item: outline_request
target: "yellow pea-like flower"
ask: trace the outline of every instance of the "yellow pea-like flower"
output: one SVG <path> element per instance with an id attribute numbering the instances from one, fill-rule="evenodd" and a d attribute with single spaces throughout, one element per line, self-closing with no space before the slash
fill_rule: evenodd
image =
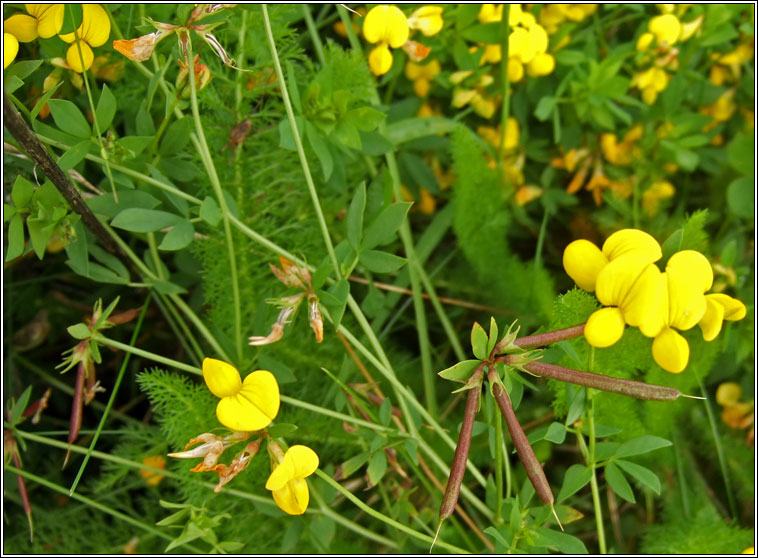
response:
<path id="1" fill-rule="evenodd" d="M 616 307 L 609 307 L 598 310 L 591 315 L 586 324 L 584 334 L 588 342 L 594 347 L 603 348 L 611 346 L 617 342 L 623 334 L 625 323 L 623 313 Z"/>
<path id="2" fill-rule="evenodd" d="M 309 491 L 305 478 L 315 472 L 319 464 L 319 458 L 313 450 L 304 445 L 294 445 L 288 449 L 283 458 L 274 468 L 266 483 L 266 489 L 271 490 L 274 499 L 279 508 L 291 515 L 301 515 L 306 511 L 309 501 Z"/>
<path id="3" fill-rule="evenodd" d="M 32 16 L 24 14 L 15 14 L 4 21 L 4 33 L 10 34 L 16 38 L 18 42 L 30 42 L 37 38 L 39 34 L 37 29 L 38 25 L 37 19 Z"/>
<path id="4" fill-rule="evenodd" d="M 667 327 L 654 339 L 652 349 L 654 360 L 664 369 L 672 373 L 680 373 L 685 369 L 688 363 L 689 355 L 689 346 L 686 340 L 677 332 L 673 329 Z"/>
<path id="5" fill-rule="evenodd" d="M 569 244 L 564 251 L 563 256 L 563 266 L 568 275 L 573 279 L 577 286 L 588 292 L 594 292 L 598 274 L 608 263 L 608 259 L 594 243 L 584 239 L 579 239 Z"/>
<path id="6" fill-rule="evenodd" d="M 19 45 L 18 41 L 15 36 L 9 33 L 4 33 L 4 44 L 3 48 L 4 64 L 4 69 L 8 67 L 13 61 L 18 53 Z"/>
<path id="7" fill-rule="evenodd" d="M 25 7 L 28 13 L 37 20 L 37 32 L 41 38 L 50 38 L 57 34 L 61 29 L 63 24 L 65 4 L 26 4 Z"/>
<path id="8" fill-rule="evenodd" d="M 664 43 L 668 45 L 672 45 L 676 43 L 679 38 L 682 28 L 681 23 L 674 14 L 664 14 L 652 18 L 649 22 L 648 27 L 649 31 L 655 35 L 659 43 Z"/>
<path id="9" fill-rule="evenodd" d="M 555 65 L 555 60 L 552 55 L 545 53 L 539 53 L 527 64 L 527 71 L 529 75 L 535 77 L 548 75 L 553 72 Z"/>
<path id="10" fill-rule="evenodd" d="M 735 321 L 743 319 L 746 314 L 746 306 L 739 300 L 720 293 L 705 294 L 706 308 L 698 324 L 702 331 L 703 337 L 705 341 L 711 341 L 717 337 L 721 330 L 722 326 L 724 320 Z"/>
<path id="11" fill-rule="evenodd" d="M 409 32 L 410 31 L 407 18 L 400 9 L 395 6 L 389 5 L 379 5 L 371 9 L 365 17 L 363 27 L 363 34 L 367 41 L 371 43 L 385 42 L 393 48 L 399 48 L 408 40 Z"/>
<path id="12" fill-rule="evenodd" d="M 439 6 L 424 6 L 414 11 L 407 21 L 409 28 L 420 30 L 426 36 L 432 36 L 436 34 L 442 29 L 444 22 L 442 16 L 443 7 Z"/>
<path id="13" fill-rule="evenodd" d="M 383 75 L 389 71 L 393 62 L 393 57 L 391 52 L 386 43 L 382 43 L 374 48 L 369 54 L 369 66 L 372 72 L 376 75 Z"/>
<path id="14" fill-rule="evenodd" d="M 99 4 L 84 4 L 82 8 L 82 23 L 75 32 L 58 36 L 67 43 L 73 43 L 67 52 L 66 58 L 69 65 L 75 72 L 83 72 L 90 68 L 94 59 L 92 48 L 101 46 L 108 40 L 110 33 L 110 21 L 106 12 Z M 81 58 L 79 50 L 81 48 Z"/>
<path id="15" fill-rule="evenodd" d="M 216 408 L 217 417 L 223 425 L 233 430 L 246 432 L 260 430 L 268 426 L 277 415 L 280 405 L 279 386 L 272 373 L 265 370 L 257 370 L 251 373 L 242 381 L 236 368 L 220 360 L 206 358 L 203 362 L 203 376 L 210 391 L 221 399 Z"/>

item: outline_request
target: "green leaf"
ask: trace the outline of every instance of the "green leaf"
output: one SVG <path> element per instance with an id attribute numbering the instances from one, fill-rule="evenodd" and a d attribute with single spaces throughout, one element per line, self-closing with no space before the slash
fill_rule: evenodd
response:
<path id="1" fill-rule="evenodd" d="M 109 218 L 113 218 L 125 209 L 152 209 L 160 205 L 160 201 L 146 192 L 135 190 L 122 190 L 118 192 L 118 203 L 116 203 L 113 193 L 108 193 L 86 200 L 87 204 L 93 212 Z"/>
<path id="2" fill-rule="evenodd" d="M 369 484 L 372 486 L 376 485 L 384 475 L 387 469 L 388 462 L 384 451 L 379 450 L 374 453 L 371 458 L 367 469 Z"/>
<path id="3" fill-rule="evenodd" d="M 620 468 L 613 462 L 609 462 L 605 467 L 605 478 L 608 484 L 615 493 L 622 498 L 632 503 L 635 503 L 635 498 L 632 489 Z"/>
<path id="4" fill-rule="evenodd" d="M 205 221 L 212 226 L 215 227 L 221 222 L 222 217 L 220 209 L 216 201 L 211 196 L 206 196 L 201 204 L 199 211 L 199 216 Z"/>
<path id="5" fill-rule="evenodd" d="M 78 323 L 67 328 L 69 334 L 76 339 L 80 340 L 89 339 L 93 333 L 86 324 L 82 323 Z"/>
<path id="6" fill-rule="evenodd" d="M 461 124 L 457 120 L 435 117 L 425 117 L 423 118 L 413 117 L 388 124 L 386 130 L 386 137 L 396 146 L 406 142 L 428 136 L 451 132 Z"/>
<path id="7" fill-rule="evenodd" d="M 364 250 L 368 250 L 380 245 L 390 242 L 394 237 L 396 232 L 400 227 L 408 212 L 412 204 L 408 202 L 401 202 L 388 205 L 380 212 L 366 231 L 361 247 Z"/>
<path id="8" fill-rule="evenodd" d="M 131 208 L 127 208 L 122 211 L 112 220 L 111 225 L 115 227 L 134 232 L 144 233 L 149 232 L 154 232 L 174 225 L 182 218 L 177 215 L 163 211 L 155 210 Z"/>
<path id="9" fill-rule="evenodd" d="M 592 476 L 592 471 L 584 465 L 574 464 L 566 471 L 560 491 L 555 502 L 562 502 L 577 492 L 589 483 Z"/>
<path id="10" fill-rule="evenodd" d="M 347 240 L 356 252 L 359 250 L 362 236 L 363 223 L 366 201 L 366 187 L 365 182 L 361 182 L 357 187 L 346 216 Z"/>
<path id="11" fill-rule="evenodd" d="M 147 107 L 147 100 L 143 100 L 137 113 L 135 122 L 136 126 L 136 131 L 138 136 L 155 136 L 156 131 L 153 119 Z"/>
<path id="12" fill-rule="evenodd" d="M 728 206 L 731 212 L 740 217 L 750 219 L 754 217 L 755 195 L 755 183 L 753 177 L 743 176 L 732 181 L 727 187 L 726 197 Z"/>
<path id="13" fill-rule="evenodd" d="M 739 134 L 727 145 L 727 152 L 730 165 L 742 175 L 752 177 L 754 176 L 754 164 L 755 142 L 753 135 L 743 134 Z"/>
<path id="14" fill-rule="evenodd" d="M 613 457 L 620 458 L 643 454 L 665 447 L 673 445 L 670 441 L 656 436 L 648 435 L 644 435 L 621 444 L 615 452 Z"/>
<path id="15" fill-rule="evenodd" d="M 82 221 L 80 220 L 73 225 L 74 233 L 73 238 L 65 245 L 65 250 L 69 260 L 73 262 L 81 268 L 85 270 L 85 276 L 89 274 L 88 267 L 89 263 L 88 258 L 88 254 L 86 230 Z"/>
<path id="16" fill-rule="evenodd" d="M 303 113 L 302 108 L 300 94 L 296 78 L 294 66 L 290 60 L 286 61 L 288 87 L 293 106 L 297 113 Z"/>
<path id="17" fill-rule="evenodd" d="M 551 96 L 543 96 L 539 101 L 534 111 L 535 118 L 540 121 L 544 121 L 548 119 L 552 113 L 555 108 L 555 97 Z"/>
<path id="18" fill-rule="evenodd" d="M 74 168 L 78 164 L 85 159 L 86 155 L 89 154 L 91 146 L 93 146 L 92 140 L 87 139 L 69 148 L 58 160 L 58 166 L 64 171 Z"/>
<path id="19" fill-rule="evenodd" d="M 160 144 L 160 153 L 169 155 L 181 153 L 188 144 L 190 140 L 190 134 L 192 130 L 192 119 L 188 117 L 177 120 L 170 124 L 166 130 Z"/>
<path id="20" fill-rule="evenodd" d="M 165 235 L 157 249 L 167 251 L 175 251 L 180 250 L 188 246 L 194 239 L 194 228 L 190 220 L 186 219 L 182 219 L 175 224 Z"/>
<path id="21" fill-rule="evenodd" d="M 566 429 L 564 424 L 557 422 L 553 422 L 548 428 L 544 438 L 545 439 L 556 444 L 559 444 L 563 443 L 566 437 Z"/>
<path id="22" fill-rule="evenodd" d="M 479 364 L 482 361 L 476 360 L 465 360 L 438 373 L 439 376 L 445 379 L 457 382 L 465 383 Z"/>
<path id="23" fill-rule="evenodd" d="M 381 122 L 385 119 L 386 115 L 378 110 L 368 106 L 364 106 L 350 110 L 346 113 L 344 118 L 351 122 L 358 130 L 366 132 L 372 131 L 378 127 Z"/>
<path id="24" fill-rule="evenodd" d="M 63 131 L 79 138 L 89 138 L 91 135 L 91 129 L 84 116 L 76 105 L 70 101 L 59 99 L 51 99 L 48 103 L 53 118 L 57 127 Z"/>
<path id="25" fill-rule="evenodd" d="M 27 60 L 16 62 L 5 71 L 5 80 L 7 80 L 11 77 L 15 77 L 22 81 L 32 74 L 36 69 L 42 65 L 43 60 Z M 6 86 L 7 94 L 12 92 L 8 91 Z"/>
<path id="26" fill-rule="evenodd" d="M 569 409 L 567 413 L 565 424 L 568 426 L 572 426 L 582 415 L 585 407 L 586 391 L 583 387 L 571 387 L 574 390 L 572 399 L 570 400 Z"/>
<path id="27" fill-rule="evenodd" d="M 323 300 L 322 301 L 327 308 L 336 328 L 341 323 L 350 289 L 348 281 L 343 278 L 338 282 L 327 290 L 327 293 L 332 295 L 333 300 L 330 304 Z"/>
<path id="28" fill-rule="evenodd" d="M 103 89 L 95 111 L 95 117 L 101 134 L 104 134 L 113 121 L 117 108 L 117 100 L 106 84 L 103 84 Z"/>
<path id="29" fill-rule="evenodd" d="M 9 420 L 10 424 L 15 426 L 19 421 L 23 413 L 27 407 L 31 394 L 31 385 L 24 390 L 15 403 Z"/>
<path id="30" fill-rule="evenodd" d="M 502 40 L 502 27 L 500 22 L 489 22 L 487 23 L 477 23 L 465 29 L 461 34 L 462 37 L 470 41 L 487 44 L 499 44 Z"/>
<path id="31" fill-rule="evenodd" d="M 540 546 L 554 547 L 565 554 L 588 554 L 588 550 L 582 541 L 576 537 L 563 532 L 557 531 L 543 527 L 538 527 L 536 531 L 536 536 L 534 540 L 534 544 Z"/>
<path id="32" fill-rule="evenodd" d="M 342 474 L 343 478 L 347 478 L 354 472 L 364 465 L 368 460 L 371 455 L 371 452 L 364 452 L 348 459 L 342 463 Z"/>
<path id="33" fill-rule="evenodd" d="M 47 244 L 51 237 L 54 231 L 54 228 L 47 219 L 43 219 L 38 217 L 29 217 L 26 221 L 27 228 L 32 246 L 38 258 L 41 260 L 43 259 Z"/>
<path id="34" fill-rule="evenodd" d="M 487 360 L 489 357 L 489 353 L 487 352 L 488 340 L 487 334 L 482 326 L 476 322 L 473 325 L 470 336 L 472 349 L 474 356 L 480 360 Z"/>
<path id="35" fill-rule="evenodd" d="M 18 176 L 15 181 L 11 193 L 11 198 L 16 208 L 19 209 L 25 208 L 31 201 L 35 190 L 34 184 L 22 176 Z"/>
<path id="36" fill-rule="evenodd" d="M 124 150 L 127 158 L 132 158 L 136 157 L 145 149 L 152 144 L 154 139 L 153 136 L 127 136 L 121 138 L 116 141 L 116 146 Z"/>
<path id="37" fill-rule="evenodd" d="M 498 341 L 498 328 L 495 318 L 491 317 L 488 340 L 487 349 L 487 355 L 491 354 L 491 353 Z"/>
<path id="38" fill-rule="evenodd" d="M 483 530 L 484 533 L 489 535 L 497 542 L 503 545 L 504 547 L 509 548 L 511 545 L 503 536 L 494 526 L 490 526 Z"/>
<path id="39" fill-rule="evenodd" d="M 316 128 L 310 122 L 306 121 L 305 126 L 306 136 L 318 159 L 321 165 L 325 182 L 330 178 L 334 168 L 334 161 L 327 142 L 322 137 Z"/>
<path id="40" fill-rule="evenodd" d="M 362 265 L 368 270 L 375 273 L 390 273 L 396 271 L 402 267 L 407 263 L 406 259 L 383 251 L 373 250 L 366 250 L 361 252 L 359 260 Z"/>
<path id="41" fill-rule="evenodd" d="M 699 157 L 696 152 L 686 149 L 680 148 L 675 150 L 675 159 L 677 164 L 684 170 L 690 172 L 695 170 L 699 162 Z"/>
<path id="42" fill-rule="evenodd" d="M 630 475 L 642 484 L 651 490 L 656 494 L 660 494 L 661 485 L 658 476 L 651 470 L 635 463 L 620 459 L 615 459 L 613 462 Z"/>
<path id="43" fill-rule="evenodd" d="M 381 423 L 386 426 L 390 425 L 392 414 L 392 406 L 391 402 L 389 398 L 385 398 L 380 406 L 378 415 Z"/>

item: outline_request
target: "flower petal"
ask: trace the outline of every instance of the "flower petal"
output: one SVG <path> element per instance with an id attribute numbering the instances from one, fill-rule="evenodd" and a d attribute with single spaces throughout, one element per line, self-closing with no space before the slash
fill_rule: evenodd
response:
<path id="1" fill-rule="evenodd" d="M 79 48 L 76 43 L 72 44 L 67 51 L 66 59 L 70 67 L 76 72 L 82 72 L 88 70 L 91 66 L 94 59 L 94 54 L 89 45 L 83 41 L 78 41 Z M 79 47 L 81 48 L 81 56 L 80 58 Z"/>
<path id="2" fill-rule="evenodd" d="M 706 310 L 706 301 L 701 289 L 701 278 L 675 270 L 672 271 L 668 270 L 663 274 L 667 276 L 668 292 L 668 325 L 681 330 L 687 330 L 693 327 L 699 322 Z"/>
<path id="3" fill-rule="evenodd" d="M 608 347 L 614 344 L 620 339 L 623 334 L 625 324 L 623 316 L 620 310 L 615 307 L 607 307 L 599 310 L 593 313 L 588 320 L 584 331 L 584 335 L 587 340 L 592 346 L 600 348 Z"/>
<path id="4" fill-rule="evenodd" d="M 369 43 L 386 42 L 393 48 L 399 48 L 407 41 L 410 31 L 406 17 L 400 9 L 395 6 L 387 5 L 379 5 L 371 9 L 365 17 L 363 25 L 363 32 L 366 39 Z"/>
<path id="5" fill-rule="evenodd" d="M 716 394 L 716 400 L 719 405 L 724 406 L 728 406 L 736 404 L 742 396 L 742 390 L 740 386 L 733 382 L 726 382 L 719 385 Z"/>
<path id="6" fill-rule="evenodd" d="M 681 24 L 674 14 L 665 14 L 654 17 L 649 21 L 648 28 L 657 38 L 660 43 L 666 43 L 672 45 L 677 42 L 681 32 Z"/>
<path id="7" fill-rule="evenodd" d="M 584 239 L 580 239 L 572 242 L 565 248 L 563 256 L 563 266 L 567 274 L 573 279 L 577 286 L 586 291 L 591 292 L 595 290 L 597 277 L 601 270 L 608 264 L 608 260 L 596 245 L 589 241 Z"/>
<path id="8" fill-rule="evenodd" d="M 257 370 L 248 375 L 245 379 L 239 392 L 233 395 L 225 397 L 218 403 L 216 411 L 217 417 L 221 423 L 233 430 L 240 431 L 255 431 L 260 430 L 268 426 L 278 413 L 280 403 L 278 383 L 271 372 L 264 370 Z"/>
<path id="9" fill-rule="evenodd" d="M 420 30 L 426 36 L 432 36 L 439 32 L 443 26 L 443 19 L 441 15 L 444 7 L 438 6 L 423 6 L 412 13 L 407 22 L 410 28 Z"/>
<path id="10" fill-rule="evenodd" d="M 657 241 L 652 236 L 645 232 L 637 229 L 623 229 L 612 234 L 608 237 L 603 245 L 602 252 L 610 261 L 630 253 L 636 253 L 647 258 L 650 263 L 654 262 L 662 257 L 661 249 Z"/>
<path id="11" fill-rule="evenodd" d="M 674 272 L 688 278 L 689 282 L 694 282 L 696 287 L 703 293 L 711 288 L 713 281 L 713 273 L 711 265 L 707 258 L 699 252 L 692 250 L 684 250 L 676 253 L 669 258 L 666 267 L 667 272 Z"/>
<path id="12" fill-rule="evenodd" d="M 229 364 L 220 360 L 209 358 L 205 358 L 202 365 L 203 375 L 206 384 L 211 392 L 217 397 L 221 398 L 231 396 L 237 394 L 240 390 L 242 386 L 240 375 L 236 368 Z"/>
<path id="13" fill-rule="evenodd" d="M 53 4 L 51 5 L 25 5 L 29 13 L 35 12 L 34 14 L 38 21 L 37 30 L 41 38 L 50 38 L 56 35 L 62 29 L 64 18 L 64 4 Z M 37 6 L 37 10 L 29 10 L 30 6 Z"/>
<path id="14" fill-rule="evenodd" d="M 82 19 L 82 25 L 80 26 L 81 38 L 87 42 L 90 46 L 95 47 L 101 46 L 108 40 L 110 33 L 110 21 L 107 12 L 98 4 L 84 4 L 82 7 L 83 12 Z"/>
<path id="15" fill-rule="evenodd" d="M 269 490 L 276 491 L 283 489 L 287 483 L 295 478 L 295 465 L 293 459 L 287 459 L 286 454 L 284 460 L 276 466 L 270 475 L 266 483 L 265 488 Z"/>
<path id="16" fill-rule="evenodd" d="M 720 293 L 713 293 L 706 295 L 706 298 L 718 303 L 724 307 L 724 319 L 731 321 L 742 320 L 746 314 L 746 307 L 740 300 Z"/>
<path id="17" fill-rule="evenodd" d="M 257 370 L 247 375 L 243 382 L 240 394 L 248 399 L 252 402 L 267 416 L 272 420 L 277 416 L 280 405 L 280 395 L 278 383 L 275 377 L 270 371 L 264 370 Z"/>
<path id="18" fill-rule="evenodd" d="M 290 515 L 301 515 L 306 511 L 309 501 L 309 493 L 307 483 L 304 479 L 296 479 L 286 484 L 282 489 L 272 491 L 272 495 L 277 505 L 285 512 Z"/>
<path id="19" fill-rule="evenodd" d="M 23 14 L 15 14 L 4 21 L 3 32 L 9 34 L 16 38 L 18 42 L 28 42 L 32 41 L 38 37 L 37 24 L 37 20 L 33 17 Z"/>
<path id="20" fill-rule="evenodd" d="M 4 65 L 4 69 L 8 67 L 12 63 L 16 56 L 18 52 L 19 46 L 18 41 L 15 36 L 9 33 L 4 33 L 4 44 L 3 49 Z"/>
<path id="21" fill-rule="evenodd" d="M 711 341 L 716 338 L 721 331 L 725 312 L 723 306 L 711 298 L 711 295 L 705 297 L 706 301 L 706 309 L 698 324 L 700 327 L 705 341 Z"/>
<path id="22" fill-rule="evenodd" d="M 595 289 L 598 300 L 605 306 L 621 306 L 637 280 L 651 263 L 649 261 L 649 256 L 638 253 L 630 253 L 613 259 L 598 273 Z"/>
<path id="23" fill-rule="evenodd" d="M 666 324 L 668 317 L 668 298 L 667 285 L 664 274 L 653 264 L 647 264 L 626 296 L 620 306 L 626 323 L 631 326 L 637 326 L 643 334 L 649 337 L 655 337 Z"/>
<path id="24" fill-rule="evenodd" d="M 382 43 L 370 51 L 368 60 L 370 68 L 373 74 L 378 76 L 387 73 L 390 69 L 392 67 L 393 59 L 392 53 L 386 43 Z"/>
<path id="25" fill-rule="evenodd" d="M 681 335 L 671 328 L 666 328 L 653 340 L 652 350 L 655 361 L 664 369 L 673 373 L 679 373 L 686 368 L 689 357 L 689 347 L 687 342 Z"/>
<path id="26" fill-rule="evenodd" d="M 289 448 L 285 455 L 285 460 L 291 459 L 294 465 L 294 478 L 304 478 L 314 473 L 318 467 L 319 463 L 319 459 L 316 453 L 309 447 L 302 445 L 294 445 Z"/>

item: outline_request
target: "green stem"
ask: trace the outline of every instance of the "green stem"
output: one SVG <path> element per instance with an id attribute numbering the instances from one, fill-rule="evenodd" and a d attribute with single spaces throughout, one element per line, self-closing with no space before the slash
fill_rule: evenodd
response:
<path id="1" fill-rule="evenodd" d="M 121 343 L 98 334 L 92 337 L 98 343 L 108 346 L 157 362 L 182 370 L 196 374 L 202 374 L 202 370 L 194 366 L 183 363 L 130 345 Z"/>
<path id="2" fill-rule="evenodd" d="M 180 342 L 189 356 L 195 364 L 199 364 L 203 357 L 204 353 L 193 333 L 183 318 L 178 312 L 174 306 L 163 294 L 158 293 L 155 301 L 164 317 L 169 324 L 175 336 Z"/>
<path id="3" fill-rule="evenodd" d="M 266 4 L 262 4 L 261 8 L 265 26 L 269 49 L 273 60 L 289 122 L 292 130 L 293 137 L 303 170 L 310 195 L 315 210 L 326 248 L 333 266 L 336 278 L 341 277 L 339 266 L 319 200 L 299 133 L 281 65 L 277 52 Z"/>
<path id="4" fill-rule="evenodd" d="M 229 217 L 229 211 L 205 136 L 199 111 L 194 69 L 194 59 L 192 51 L 192 41 L 188 39 L 187 44 L 191 108 L 195 125 L 196 145 L 206 168 L 206 172 L 218 201 L 219 206 L 221 210 L 226 240 L 230 268 L 234 313 L 234 332 L 237 362 L 241 363 L 243 354 L 242 335 L 241 303 L 235 253 Z"/>
<path id="5" fill-rule="evenodd" d="M 173 537 L 166 533 L 149 525 L 91 499 L 83 496 L 77 493 L 69 494 L 67 489 L 48 480 L 28 472 L 22 469 L 18 469 L 10 465 L 5 465 L 5 471 L 14 474 L 19 475 L 29 480 L 44 486 L 49 489 L 72 498 L 102 512 L 154 535 L 169 541 L 173 541 Z M 199 554 L 203 554 L 203 551 L 184 542 L 183 546 Z"/>
<path id="6" fill-rule="evenodd" d="M 433 542 L 433 537 L 420 532 L 394 520 L 375 510 L 359 499 L 337 482 L 329 475 L 324 472 L 320 469 L 317 469 L 315 474 L 339 492 L 363 511 L 369 515 L 415 538 L 430 544 Z M 452 545 L 443 541 L 437 540 L 436 545 L 458 554 L 470 554 L 467 550 Z"/>
<path id="7" fill-rule="evenodd" d="M 89 447 L 89 451 L 85 456 L 69 492 L 69 496 L 73 495 L 96 444 L 113 405 L 128 364 L 131 354 L 127 352 L 123 359 L 121 367 L 107 404 Z M 151 299 L 151 292 L 149 291 L 141 312 L 138 318 L 130 343 L 131 347 L 135 344 Z"/>
<path id="8" fill-rule="evenodd" d="M 307 28 L 315 51 L 318 59 L 321 66 L 325 66 L 326 62 L 324 54 L 323 47 L 320 36 L 313 20 L 309 4 L 302 4 L 302 9 Z"/>
<path id="9" fill-rule="evenodd" d="M 706 409 L 720 467 L 724 483 L 730 510 L 733 518 L 738 518 L 737 509 L 733 494 L 725 455 L 723 450 L 715 416 L 704 385 L 700 376 L 696 374 L 701 394 L 705 401 Z"/>
<path id="10" fill-rule="evenodd" d="M 155 239 L 155 234 L 152 232 L 147 233 L 147 237 L 149 249 L 155 268 L 155 273 L 160 280 L 166 280 L 163 272 L 163 268 L 160 257 L 158 253 L 157 246 Z"/>
<path id="11" fill-rule="evenodd" d="M 505 499 L 510 498 L 512 490 L 511 467 L 509 454 L 504 436 L 502 439 L 502 453 L 504 458 L 505 480 Z"/>

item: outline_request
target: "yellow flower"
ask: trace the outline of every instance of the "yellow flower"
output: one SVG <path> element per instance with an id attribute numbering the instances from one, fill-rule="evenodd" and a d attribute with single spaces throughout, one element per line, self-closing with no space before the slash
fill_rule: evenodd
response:
<path id="1" fill-rule="evenodd" d="M 547 32 L 552 35 L 557 32 L 563 22 L 567 20 L 578 22 L 593 14 L 597 8 L 597 4 L 547 4 L 542 7 L 539 16 L 539 20 L 541 25 L 546 28 Z"/>
<path id="2" fill-rule="evenodd" d="M 64 4 L 26 4 L 25 9 L 29 15 L 21 14 L 13 15 L 4 22 L 4 31 L 13 35 L 21 42 L 30 42 L 38 37 L 49 38 L 57 34 L 62 29 L 64 14 Z"/>
<path id="3" fill-rule="evenodd" d="M 498 22 L 502 20 L 503 4 L 494 5 L 496 4 L 482 4 L 480 11 L 477 17 L 478 20 L 483 23 Z M 513 9 L 512 5 L 511 9 Z"/>
<path id="4" fill-rule="evenodd" d="M 379 5 L 371 9 L 365 17 L 363 25 L 363 35 L 369 43 L 379 43 L 369 54 L 369 65 L 372 72 L 376 75 L 382 75 L 388 72 L 392 65 L 392 55 L 389 47 L 396 48 L 402 47 L 408 39 L 410 30 L 407 18 L 398 7 L 390 5 Z"/>
<path id="5" fill-rule="evenodd" d="M 413 12 L 407 21 L 408 25 L 411 29 L 415 29 L 419 30 L 426 36 L 433 36 L 441 30 L 444 24 L 442 16 L 443 7 L 439 6 L 423 6 Z"/>
<path id="6" fill-rule="evenodd" d="M 753 412 L 754 404 L 753 400 L 741 402 L 742 390 L 740 386 L 733 382 L 726 382 L 719 385 L 716 394 L 716 400 L 724 409 L 721 417 L 723 422 L 733 428 L 747 428 L 754 423 L 754 419 Z"/>
<path id="7" fill-rule="evenodd" d="M 676 43 L 679 38 L 682 28 L 681 24 L 675 15 L 668 13 L 663 15 L 652 17 L 648 24 L 648 29 L 657 39 L 659 44 L 663 44 L 672 45 Z"/>
<path id="8" fill-rule="evenodd" d="M 4 33 L 4 45 L 3 49 L 4 63 L 4 69 L 8 67 L 12 63 L 16 56 L 18 52 L 19 46 L 18 41 L 15 36 L 9 33 Z"/>
<path id="9" fill-rule="evenodd" d="M 150 486 L 156 486 L 161 482 L 164 477 L 162 474 L 152 471 L 144 469 L 140 469 L 139 474 Z M 166 461 L 164 457 L 160 455 L 156 455 L 154 456 L 150 456 L 143 458 L 142 463 L 145 465 L 155 468 L 165 470 L 166 466 Z"/>
<path id="10" fill-rule="evenodd" d="M 664 180 L 660 180 L 653 183 L 642 195 L 642 206 L 648 215 L 652 217 L 656 214 L 661 201 L 673 197 L 675 190 L 674 186 L 669 182 Z"/>
<path id="11" fill-rule="evenodd" d="M 631 82 L 631 86 L 635 86 L 641 90 L 642 94 L 642 98 L 645 103 L 651 105 L 655 102 L 659 93 L 667 87 L 669 79 L 668 74 L 661 68 L 655 66 L 634 75 Z"/>
<path id="12" fill-rule="evenodd" d="M 220 360 L 205 358 L 202 366 L 204 379 L 211 392 L 221 399 L 216 408 L 217 417 L 222 424 L 232 430 L 245 432 L 261 430 L 270 424 L 277 414 L 280 406 L 279 385 L 271 372 L 264 370 L 257 370 L 251 373 L 242 381 L 236 368 Z"/>
<path id="13" fill-rule="evenodd" d="M 749 547 L 744 550 L 743 550 L 741 554 L 755 554 L 755 550 L 754 547 Z"/>
<path id="14" fill-rule="evenodd" d="M 433 60 L 425 65 L 420 65 L 410 61 L 406 63 L 405 70 L 406 77 L 413 82 L 414 91 L 418 97 L 423 98 L 427 96 L 433 80 L 435 76 L 441 72 L 441 67 L 438 60 Z"/>
<path id="15" fill-rule="evenodd" d="M 267 490 L 271 490 L 276 504 L 286 513 L 292 515 L 302 515 L 307 508 L 309 501 L 309 490 L 305 478 L 315 472 L 319 464 L 319 458 L 313 450 L 304 445 L 295 445 L 289 448 L 285 454 L 281 457 L 281 448 L 273 443 L 269 443 L 269 448 L 272 460 L 276 462 L 265 486 Z"/>
<path id="16" fill-rule="evenodd" d="M 664 369 L 673 373 L 679 373 L 687 366 L 689 355 L 689 347 L 686 340 L 672 328 L 684 331 L 694 327 L 701 319 L 706 310 L 706 300 L 704 294 L 712 286 L 713 274 L 710 263 L 701 253 L 691 250 L 676 252 L 668 261 L 665 272 L 660 276 L 663 296 L 656 312 L 652 312 L 639 327 L 643 334 L 649 337 L 655 337 L 652 348 L 654 359 Z M 660 330 L 656 332 L 656 321 L 660 322 Z"/>
<path id="17" fill-rule="evenodd" d="M 605 133 L 601 135 L 601 149 L 606 160 L 613 165 L 622 166 L 631 164 L 640 154 L 640 150 L 635 146 L 635 142 L 642 137 L 643 131 L 642 125 L 637 124 L 627 132 L 622 141 L 618 142 L 617 135 L 610 133 Z"/>
<path id="18" fill-rule="evenodd" d="M 704 341 L 711 341 L 717 337 L 722 328 L 723 320 L 735 321 L 743 319 L 746 314 L 746 306 L 739 300 L 720 293 L 705 294 L 706 308 L 704 313 L 698 324 L 702 330 Z"/>
<path id="19" fill-rule="evenodd" d="M 544 191 L 541 187 L 534 185 L 524 185 L 517 189 L 514 195 L 514 199 L 518 205 L 523 206 L 541 196 Z"/>
<path id="20" fill-rule="evenodd" d="M 66 58 L 69 65 L 75 72 L 82 72 L 89 69 L 94 59 L 92 48 L 101 46 L 108 40 L 110 32 L 110 21 L 106 11 L 98 4 L 83 4 L 82 9 L 82 23 L 74 33 L 60 35 L 61 39 L 68 43 L 73 43 L 67 52 Z M 79 50 L 81 48 L 81 58 Z"/>

